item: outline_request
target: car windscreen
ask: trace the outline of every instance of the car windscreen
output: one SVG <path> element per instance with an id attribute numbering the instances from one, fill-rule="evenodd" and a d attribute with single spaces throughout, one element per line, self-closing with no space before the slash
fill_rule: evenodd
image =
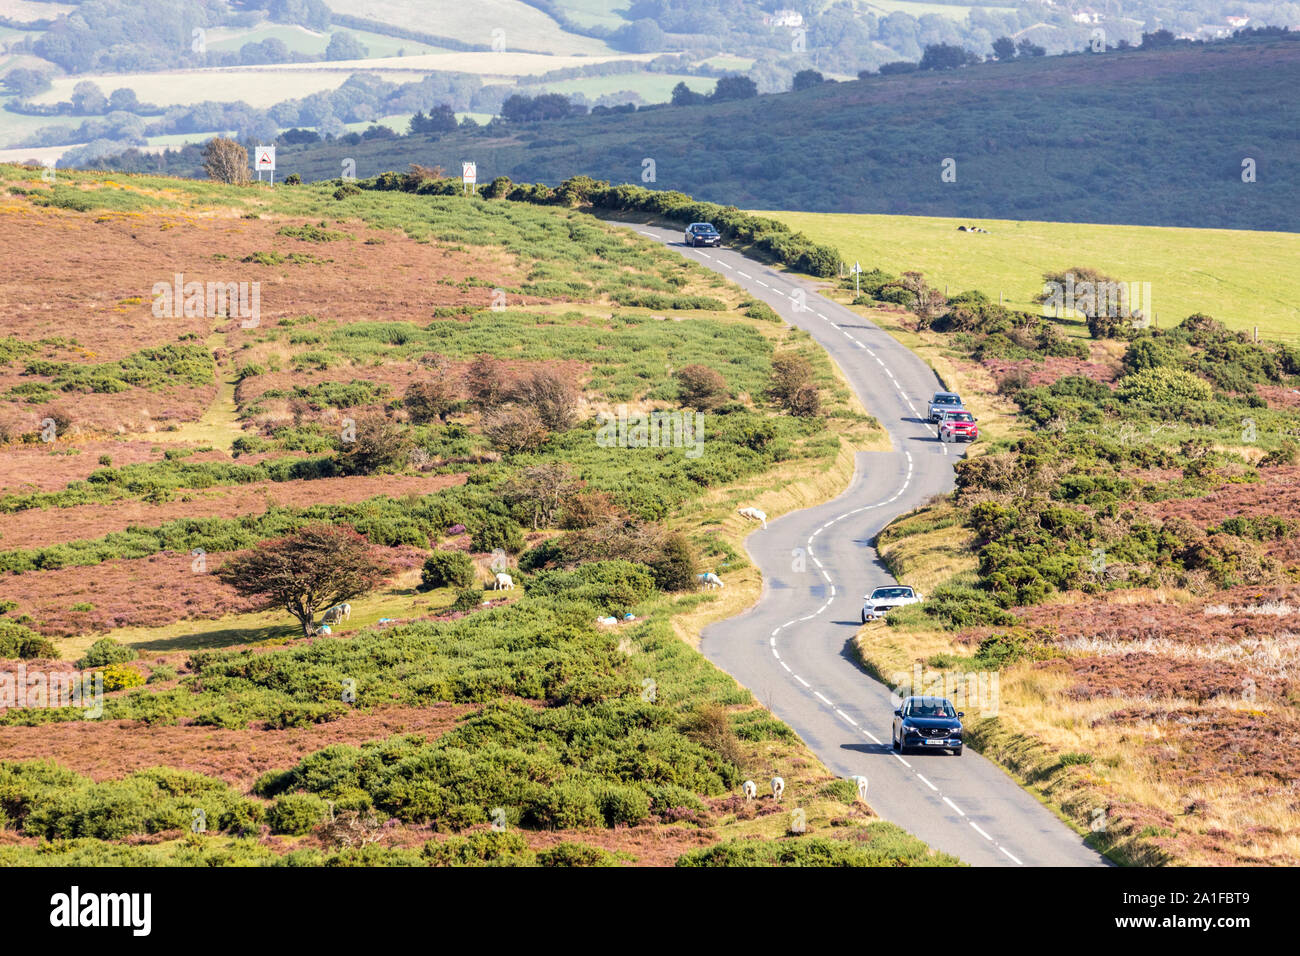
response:
<path id="1" fill-rule="evenodd" d="M 948 413 L 947 420 L 951 422 L 959 422 L 970 423 L 974 421 L 973 416 L 969 413 Z"/>
<path id="2" fill-rule="evenodd" d="M 696 224 L 691 227 L 692 231 L 705 234 L 712 234 L 716 233 L 716 229 L 711 224 Z"/>
<path id="3" fill-rule="evenodd" d="M 951 394 L 940 394 L 935 396 L 933 404 L 950 405 L 957 405 L 961 404 L 959 396 Z"/>
<path id="4" fill-rule="evenodd" d="M 952 718 L 956 716 L 954 708 L 948 701 L 922 700 L 916 700 L 911 703 L 906 716 L 925 718 Z"/>
<path id="5" fill-rule="evenodd" d="M 910 588 L 900 587 L 885 587 L 876 589 L 872 592 L 871 598 L 877 600 L 904 598 L 911 597 L 912 592 Z"/>

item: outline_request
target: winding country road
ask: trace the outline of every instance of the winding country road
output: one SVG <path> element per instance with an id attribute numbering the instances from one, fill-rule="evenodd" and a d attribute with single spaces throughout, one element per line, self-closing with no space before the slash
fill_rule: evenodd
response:
<path id="1" fill-rule="evenodd" d="M 752 610 L 705 628 L 701 652 L 747 687 L 800 736 L 834 773 L 868 777 L 868 802 L 879 815 L 902 826 L 932 846 L 979 866 L 1101 866 L 1107 861 L 998 767 L 968 748 L 960 759 L 946 752 L 899 756 L 891 749 L 892 690 L 868 675 L 857 663 L 850 644 L 860 625 L 861 598 L 875 586 L 894 582 L 871 545 L 877 533 L 895 517 L 954 487 L 953 463 L 962 452 L 939 441 L 924 417 L 928 400 L 943 385 L 926 363 L 868 320 L 818 294 L 811 283 L 770 268 L 729 249 L 685 247 L 679 231 L 637 224 L 635 230 L 722 274 L 774 308 L 787 321 L 810 332 L 838 364 L 862 402 L 888 432 L 894 450 L 859 454 L 851 487 L 832 502 L 785 515 L 747 537 L 746 550 L 763 574 L 763 594 Z"/>

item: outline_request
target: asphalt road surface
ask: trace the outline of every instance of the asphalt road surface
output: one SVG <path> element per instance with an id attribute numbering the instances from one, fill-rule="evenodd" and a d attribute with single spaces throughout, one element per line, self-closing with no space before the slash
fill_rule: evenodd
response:
<path id="1" fill-rule="evenodd" d="M 960 758 L 945 751 L 898 756 L 890 747 L 896 696 L 857 664 L 851 647 L 864 597 L 873 587 L 895 583 L 870 544 L 888 521 L 953 488 L 953 466 L 965 447 L 938 442 L 936 431 L 924 419 L 929 398 L 944 386 L 929 365 L 867 320 L 816 293 L 814 285 L 768 267 L 727 248 L 686 248 L 681 231 L 624 223 L 610 223 L 631 228 L 720 273 L 772 307 L 789 322 L 810 332 L 841 368 L 862 402 L 888 432 L 894 451 L 858 454 L 852 486 L 832 502 L 783 516 L 747 537 L 745 548 L 764 576 L 762 597 L 752 610 L 706 628 L 700 649 L 715 664 L 731 674 L 796 731 L 834 773 L 868 778 L 867 800 L 879 815 L 902 826 L 930 845 L 978 866 L 1101 866 L 1107 861 L 999 768 L 968 748 Z M 963 705 L 969 718 L 982 712 L 978 701 Z"/>

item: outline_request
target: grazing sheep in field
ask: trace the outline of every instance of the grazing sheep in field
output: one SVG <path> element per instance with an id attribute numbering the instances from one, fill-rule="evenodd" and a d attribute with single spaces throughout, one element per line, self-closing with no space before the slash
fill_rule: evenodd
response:
<path id="1" fill-rule="evenodd" d="M 746 800 L 747 801 L 755 799 L 757 795 L 757 788 L 755 783 L 751 780 L 746 780 L 741 787 Z"/>
<path id="2" fill-rule="evenodd" d="M 716 573 L 710 572 L 702 574 L 697 574 L 696 577 L 703 587 L 710 589 L 723 588 L 724 584 Z"/>
<path id="3" fill-rule="evenodd" d="M 779 776 L 772 777 L 771 786 L 775 802 L 780 802 L 785 786 L 784 780 Z"/>
<path id="4" fill-rule="evenodd" d="M 493 590 L 499 590 L 503 589 L 508 590 L 514 589 L 515 586 L 511 575 L 504 572 L 497 572 L 495 575 L 494 586 Z"/>
<path id="5" fill-rule="evenodd" d="M 322 618 L 324 623 L 338 623 L 349 619 L 351 610 L 350 604 L 342 603 L 327 609 L 324 613 Z"/>
<path id="6" fill-rule="evenodd" d="M 859 798 L 865 803 L 868 787 L 868 782 L 866 777 L 861 775 L 857 775 L 850 778 L 857 788 Z"/>
<path id="7" fill-rule="evenodd" d="M 765 530 L 767 527 L 767 515 L 759 509 L 754 507 L 746 507 L 737 510 L 739 514 L 749 519 L 759 521 Z"/>

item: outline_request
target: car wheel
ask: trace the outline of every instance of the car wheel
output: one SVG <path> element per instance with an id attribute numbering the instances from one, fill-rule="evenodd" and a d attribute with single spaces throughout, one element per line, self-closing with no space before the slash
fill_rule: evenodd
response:
<path id="1" fill-rule="evenodd" d="M 963 747 L 954 748 L 953 752 L 955 756 L 960 757 L 962 754 Z"/>
<path id="2" fill-rule="evenodd" d="M 867 617 L 864 611 L 861 615 L 861 621 L 863 624 L 867 623 Z"/>
<path id="3" fill-rule="evenodd" d="M 896 736 L 891 736 L 891 743 L 892 747 L 895 752 L 901 752 L 901 746 L 900 739 Z"/>

